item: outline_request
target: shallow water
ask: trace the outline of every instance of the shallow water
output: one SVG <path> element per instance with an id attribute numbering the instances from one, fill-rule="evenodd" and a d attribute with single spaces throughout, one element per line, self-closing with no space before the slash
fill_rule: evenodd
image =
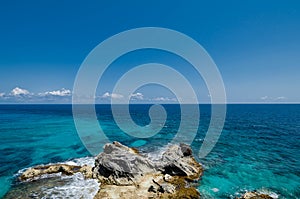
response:
<path id="1" fill-rule="evenodd" d="M 257 190 L 270 193 L 281 198 L 300 198 L 300 160 L 299 156 L 300 142 L 300 105 L 228 105 L 226 122 L 220 138 L 212 152 L 203 159 L 199 159 L 206 169 L 199 188 L 203 198 L 233 198 L 247 190 Z M 19 170 L 35 165 L 61 162 L 78 158 L 89 156 L 89 152 L 84 147 L 76 131 L 72 116 L 71 105 L 0 105 L 0 198 L 11 188 L 16 186 L 15 177 Z M 160 133 L 150 138 L 141 139 L 133 138 L 121 131 L 114 122 L 109 105 L 96 105 L 98 120 L 106 135 L 112 141 L 117 140 L 124 144 L 138 148 L 144 152 L 152 152 L 153 157 L 158 154 L 157 150 L 169 143 L 175 136 L 180 123 L 180 107 L 176 105 L 164 105 L 168 113 L 168 117 L 164 127 Z M 193 151 L 197 152 L 201 145 L 210 120 L 210 105 L 200 105 L 201 114 L 200 123 L 197 135 L 192 144 Z M 133 105 L 130 109 L 134 121 L 140 125 L 147 125 L 150 120 L 148 113 L 149 105 Z M 63 193 L 59 188 L 54 188 L 53 192 Z M 187 129 L 186 136 L 192 136 Z M 189 116 L 192 122 L 193 115 Z M 72 183 L 77 180 L 71 179 Z"/>

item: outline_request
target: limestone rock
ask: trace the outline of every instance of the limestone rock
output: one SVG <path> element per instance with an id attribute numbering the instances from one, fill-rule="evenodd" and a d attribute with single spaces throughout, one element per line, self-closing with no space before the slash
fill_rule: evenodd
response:
<path id="1" fill-rule="evenodd" d="M 27 181 L 21 186 L 26 186 L 26 183 L 34 183 L 41 176 L 45 174 L 53 174 L 60 173 L 64 175 L 73 175 L 81 171 L 85 178 L 95 178 L 100 184 L 100 188 L 98 192 L 95 196 L 96 199 L 105 198 L 109 199 L 118 198 L 122 199 L 133 198 L 145 199 L 152 198 L 163 198 L 174 199 L 180 198 L 195 199 L 200 198 L 200 193 L 195 188 L 203 170 L 201 165 L 193 158 L 191 148 L 187 145 L 182 144 L 169 146 L 162 155 L 159 160 L 152 160 L 140 153 L 135 149 L 125 146 L 118 142 L 114 142 L 105 145 L 103 152 L 96 157 L 94 167 L 88 166 L 79 166 L 63 164 L 43 165 L 34 167 L 27 170 L 18 178 L 22 181 Z M 51 181 L 51 177 L 49 180 L 43 178 L 42 182 Z"/>
<path id="2" fill-rule="evenodd" d="M 143 175 L 143 174 L 152 173 L 156 172 L 155 164 L 146 158 L 141 155 L 136 151 L 117 142 L 113 142 L 112 144 L 105 144 L 104 151 L 97 156 L 95 162 L 95 166 L 93 169 L 93 176 L 99 179 L 102 183 L 116 185 L 132 185 L 136 183 L 137 178 Z"/>
<path id="3" fill-rule="evenodd" d="M 180 144 L 179 146 L 177 145 L 173 145 L 171 146 L 163 153 L 161 163 L 163 168 L 162 173 L 171 175 L 172 176 L 186 176 L 190 178 L 191 179 L 195 179 L 197 180 L 202 175 L 203 169 L 201 165 L 196 161 L 192 155 L 192 151 L 190 147 L 189 146 L 184 144 Z"/>
<path id="4" fill-rule="evenodd" d="M 87 165 L 82 166 L 79 170 L 79 172 L 81 172 L 85 178 L 92 178 L 93 174 L 92 169 L 92 167 Z"/>
<path id="5" fill-rule="evenodd" d="M 99 191 L 95 197 L 96 198 L 142 198 L 200 198 L 200 195 L 193 185 L 193 180 L 198 180 L 202 174 L 202 166 L 193 158 L 191 148 L 187 145 L 173 145 L 166 149 L 162 156 L 162 158 L 156 161 L 152 161 L 146 157 L 142 155 L 136 150 L 131 149 L 117 142 L 113 142 L 112 144 L 106 144 L 104 147 L 104 151 L 97 156 L 95 162 L 95 166 L 93 169 L 93 177 L 98 179 L 101 184 Z"/>
<path id="6" fill-rule="evenodd" d="M 36 178 L 42 176 L 40 175 L 50 174 L 61 173 L 65 175 L 73 175 L 73 174 L 78 172 L 82 172 L 84 176 L 88 178 L 92 177 L 92 167 L 88 166 L 79 166 L 63 164 L 54 164 L 52 165 L 44 165 L 38 166 L 31 168 L 28 169 L 24 172 L 23 172 L 19 178 L 19 180 L 23 181 L 28 180 L 33 180 Z"/>

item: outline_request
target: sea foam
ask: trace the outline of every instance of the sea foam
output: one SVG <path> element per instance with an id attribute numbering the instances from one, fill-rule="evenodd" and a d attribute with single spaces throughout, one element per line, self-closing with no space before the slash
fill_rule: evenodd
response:
<path id="1" fill-rule="evenodd" d="M 48 174 L 42 175 L 33 180 L 38 180 L 56 178 L 60 178 L 64 183 L 57 186 L 48 186 L 43 188 L 37 193 L 32 194 L 40 198 L 70 198 L 79 199 L 84 198 L 91 199 L 95 196 L 99 189 L 100 183 L 95 179 L 85 179 L 83 175 L 79 172 L 71 176 L 62 175 L 61 173 L 52 174 Z M 85 157 L 81 158 L 70 160 L 64 162 L 52 163 L 46 165 L 60 164 L 64 164 L 81 166 L 85 165 L 94 166 L 94 157 Z M 16 177 L 22 174 L 26 170 L 30 168 L 26 168 L 18 171 Z"/>

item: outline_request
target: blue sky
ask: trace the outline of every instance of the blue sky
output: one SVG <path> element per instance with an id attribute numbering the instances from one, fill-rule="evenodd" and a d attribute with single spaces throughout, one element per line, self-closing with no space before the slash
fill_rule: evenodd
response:
<path id="1" fill-rule="evenodd" d="M 179 1 L 91 1 L 85 2 L 63 1 L 0 1 L 0 103 L 69 103 L 76 74 L 82 62 L 89 52 L 102 41 L 115 34 L 129 29 L 149 26 L 170 28 L 181 32 L 193 38 L 205 48 L 217 65 L 223 78 L 227 94 L 228 102 L 248 102 L 263 103 L 300 102 L 300 2 L 294 1 L 285 4 L 281 1 L 193 1 L 189 2 Z M 130 58 L 119 58 L 98 91 L 99 100 L 107 100 L 111 97 L 118 97 L 110 93 L 115 75 L 121 72 L 123 67 L 129 67 L 136 62 L 145 62 L 159 59 L 175 65 L 181 61 L 166 53 L 155 51 L 133 55 Z M 137 91 L 136 101 L 148 102 L 152 100 L 170 102 L 175 101 L 173 95 L 165 89 L 154 86 L 147 86 Z M 209 97 L 204 85 L 199 84 L 199 95 L 200 101 L 207 102 Z M 193 81 L 197 81 L 192 72 L 187 70 L 186 74 Z"/>

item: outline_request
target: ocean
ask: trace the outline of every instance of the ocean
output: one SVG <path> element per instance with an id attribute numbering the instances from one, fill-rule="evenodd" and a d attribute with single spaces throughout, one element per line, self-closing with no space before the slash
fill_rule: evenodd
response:
<path id="1" fill-rule="evenodd" d="M 203 198 L 234 198 L 247 191 L 255 190 L 270 194 L 274 197 L 287 199 L 300 198 L 300 105 L 287 104 L 283 105 L 275 104 L 262 105 L 256 104 L 237 105 L 231 104 L 227 106 L 227 114 L 225 124 L 221 136 L 212 151 L 204 158 L 198 159 L 205 169 L 205 171 L 198 188 Z M 21 171 L 34 165 L 64 162 L 75 164 L 90 164 L 93 159 L 82 143 L 77 133 L 73 118 L 71 105 L 0 105 L 0 199 L 7 193 L 20 185 L 15 179 Z M 112 114 L 110 105 L 96 105 L 97 118 L 106 136 L 112 141 L 118 141 L 126 145 L 138 148 L 141 152 L 150 153 L 159 150 L 168 144 L 176 134 L 180 123 L 180 105 L 163 105 L 168 115 L 165 125 L 159 133 L 149 138 L 138 139 L 126 134 L 117 126 Z M 67 180 L 71 189 L 59 187 L 44 188 L 47 196 L 76 197 L 92 198 L 92 194 L 96 191 L 97 184 L 92 181 L 84 180 L 79 176 L 75 176 Z M 197 152 L 201 146 L 210 121 L 210 105 L 200 105 L 200 125 L 196 136 L 192 144 L 193 151 Z M 150 122 L 148 111 L 151 105 L 130 105 L 132 119 L 138 124 L 144 126 Z M 190 115 L 191 121 L 194 115 Z"/>

